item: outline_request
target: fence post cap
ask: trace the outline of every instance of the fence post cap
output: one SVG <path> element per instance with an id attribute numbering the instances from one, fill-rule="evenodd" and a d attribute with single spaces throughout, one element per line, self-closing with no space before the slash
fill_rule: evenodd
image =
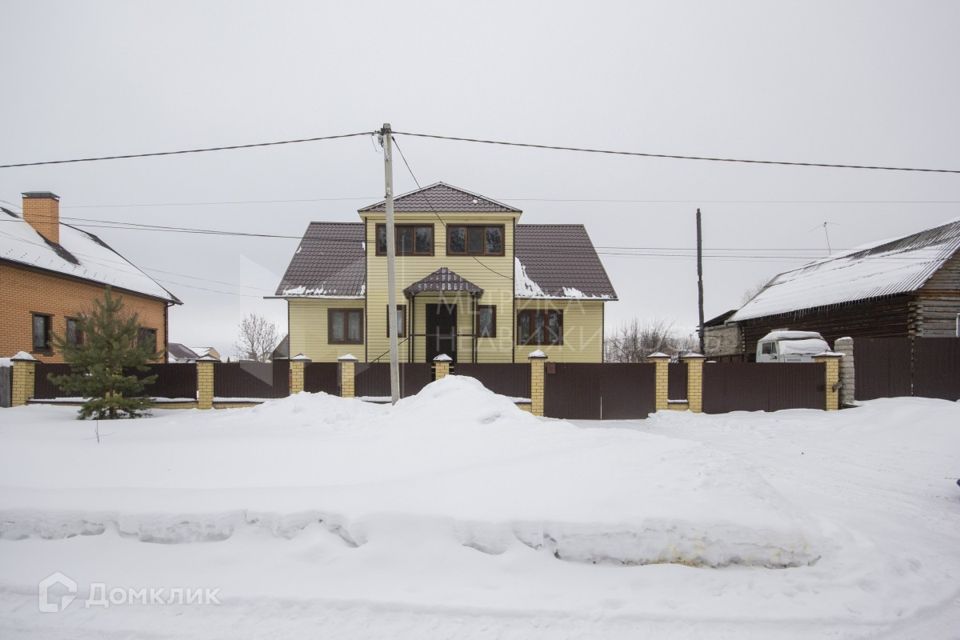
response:
<path id="1" fill-rule="evenodd" d="M 303 354 L 304 353 L 300 353 L 298 354 L 292 358 L 290 358 L 291 361 L 306 362 L 311 362 L 311 359 Z"/>
<path id="2" fill-rule="evenodd" d="M 546 353 L 539 349 L 532 352 L 528 355 L 528 359 L 547 359 L 548 357 Z"/>
<path id="3" fill-rule="evenodd" d="M 445 354 L 439 354 L 432 360 L 435 362 L 452 362 L 452 359 L 449 355 Z"/>
<path id="4" fill-rule="evenodd" d="M 648 355 L 647 358 L 653 360 L 667 359 L 667 360 L 671 359 L 669 355 L 661 352 L 655 352 Z"/>
<path id="5" fill-rule="evenodd" d="M 704 360 L 705 356 L 697 352 L 691 352 L 687 352 L 680 355 L 680 360 Z"/>
<path id="6" fill-rule="evenodd" d="M 209 354 L 207 354 L 197 359 L 197 362 L 217 362 L 221 361 L 217 358 Z"/>
<path id="7" fill-rule="evenodd" d="M 338 357 L 338 361 L 343 362 L 357 362 L 358 358 L 353 355 L 348 353 L 342 356 Z"/>
<path id="8" fill-rule="evenodd" d="M 831 351 L 824 351 L 813 356 L 815 359 L 820 358 L 826 359 L 833 358 L 840 358 L 845 357 L 843 353 Z"/>
<path id="9" fill-rule="evenodd" d="M 12 362 L 22 361 L 23 362 L 35 362 L 38 360 L 28 353 L 24 351 L 20 351 L 11 358 Z"/>

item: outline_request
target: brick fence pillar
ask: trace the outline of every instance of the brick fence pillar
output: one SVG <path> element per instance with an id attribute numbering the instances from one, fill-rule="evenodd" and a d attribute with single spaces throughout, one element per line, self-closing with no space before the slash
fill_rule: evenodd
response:
<path id="1" fill-rule="evenodd" d="M 214 390 L 214 363 L 218 360 L 210 355 L 206 355 L 196 361 L 197 371 L 197 404 L 199 409 L 211 409 L 213 406 Z"/>
<path id="2" fill-rule="evenodd" d="M 435 379 L 439 380 L 450 374 L 450 363 L 452 362 L 452 358 L 445 354 L 440 354 L 433 359 L 435 370 Z"/>
<path id="3" fill-rule="evenodd" d="M 290 359 L 289 363 L 290 367 L 290 380 L 289 391 L 291 395 L 304 391 L 304 385 L 305 367 L 312 361 L 308 357 L 301 353 Z"/>
<path id="4" fill-rule="evenodd" d="M 26 405 L 28 400 L 35 395 L 35 377 L 37 360 L 29 354 L 21 351 L 11 359 L 13 364 L 11 404 L 13 407 Z"/>
<path id="5" fill-rule="evenodd" d="M 831 352 L 825 352 L 814 356 L 814 362 L 825 363 L 825 410 L 832 411 L 839 409 L 839 390 L 840 384 L 839 371 L 840 361 L 843 357 L 843 353 Z"/>
<path id="6" fill-rule="evenodd" d="M 655 364 L 655 411 L 667 410 L 669 408 L 668 395 L 668 377 L 670 357 L 666 354 L 658 352 L 647 355 L 647 360 Z"/>
<path id="7" fill-rule="evenodd" d="M 850 337 L 844 337 L 836 340 L 834 350 L 835 352 L 843 354 L 840 364 L 840 406 L 853 406 L 855 403 L 855 371 L 854 340 Z"/>
<path id="8" fill-rule="evenodd" d="M 351 354 L 347 354 L 338 358 L 340 370 L 340 395 L 344 398 L 355 398 L 355 366 L 358 359 Z"/>
<path id="9" fill-rule="evenodd" d="M 528 355 L 531 368 L 531 413 L 536 416 L 544 416 L 545 406 L 545 363 L 547 359 L 547 355 L 541 350 L 537 350 Z"/>
<path id="10" fill-rule="evenodd" d="M 698 353 L 690 352 L 681 356 L 681 360 L 685 362 L 687 367 L 687 394 L 688 408 L 690 412 L 698 413 L 702 413 L 703 373 L 703 368 L 705 357 Z"/>

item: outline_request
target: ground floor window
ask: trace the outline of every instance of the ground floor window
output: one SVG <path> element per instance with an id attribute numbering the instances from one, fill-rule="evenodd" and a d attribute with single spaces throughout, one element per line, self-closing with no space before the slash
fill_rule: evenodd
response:
<path id="1" fill-rule="evenodd" d="M 477 332 L 479 337 L 496 337 L 496 306 L 492 305 L 479 305 L 477 311 Z"/>
<path id="2" fill-rule="evenodd" d="M 524 310 L 518 312 L 517 321 L 517 343 L 521 345 L 563 345 L 563 312 L 559 310 Z"/>
<path id="3" fill-rule="evenodd" d="M 75 346 L 80 346 L 83 342 L 82 332 L 79 325 L 79 321 L 74 318 L 66 318 L 66 339 L 68 345 Z"/>
<path id="4" fill-rule="evenodd" d="M 328 314 L 328 344 L 363 344 L 363 309 L 329 309 Z"/>
<path id="5" fill-rule="evenodd" d="M 140 327 L 138 331 L 138 337 L 137 342 L 139 347 L 148 350 L 152 353 L 157 353 L 157 329 Z"/>
<path id="6" fill-rule="evenodd" d="M 397 305 L 396 309 L 398 337 L 402 338 L 406 337 L 406 305 Z M 386 336 L 389 337 L 389 304 L 386 308 L 387 317 Z"/>
<path id="7" fill-rule="evenodd" d="M 51 347 L 51 336 L 52 316 L 46 314 L 32 313 L 32 347 L 33 351 L 48 351 Z"/>

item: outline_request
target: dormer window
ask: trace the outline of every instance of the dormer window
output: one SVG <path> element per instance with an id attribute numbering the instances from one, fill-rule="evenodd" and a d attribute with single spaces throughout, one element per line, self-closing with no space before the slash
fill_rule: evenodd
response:
<path id="1" fill-rule="evenodd" d="M 430 256 L 434 255 L 433 238 L 433 225 L 421 225 L 395 224 L 396 256 L 406 256 L 421 255 Z M 383 256 L 387 255 L 386 236 L 386 224 L 376 224 L 376 255 Z"/>
<path id="2" fill-rule="evenodd" d="M 481 225 L 447 225 L 447 255 L 471 255 L 504 256 L 504 225 L 485 226 Z"/>

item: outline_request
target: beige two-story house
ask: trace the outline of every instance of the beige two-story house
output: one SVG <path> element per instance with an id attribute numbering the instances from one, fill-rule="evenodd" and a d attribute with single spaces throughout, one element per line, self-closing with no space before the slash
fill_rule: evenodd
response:
<path id="1" fill-rule="evenodd" d="M 520 225 L 521 209 L 439 182 L 395 198 L 396 298 L 401 362 L 427 362 L 444 353 L 457 362 L 522 362 L 534 350 L 541 349 L 555 362 L 602 362 L 604 305 L 618 297 L 583 225 Z M 309 225 L 274 296 L 288 301 L 289 354 L 302 353 L 317 362 L 332 361 L 348 353 L 367 363 L 388 359 L 388 307 L 385 202 L 359 209 L 360 223 L 313 222 Z"/>

